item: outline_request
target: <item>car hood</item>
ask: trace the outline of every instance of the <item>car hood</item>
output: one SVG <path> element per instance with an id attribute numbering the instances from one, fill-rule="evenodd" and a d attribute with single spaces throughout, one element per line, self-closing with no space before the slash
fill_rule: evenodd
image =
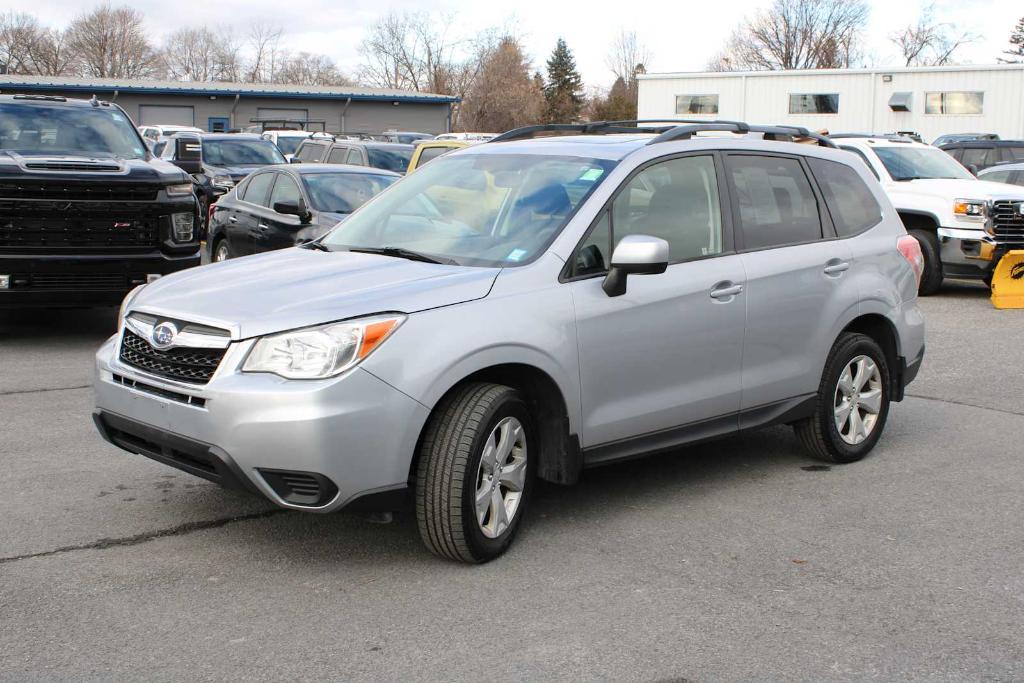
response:
<path id="1" fill-rule="evenodd" d="M 892 189 L 900 194 L 909 195 L 917 195 L 938 196 L 952 200 L 957 199 L 997 200 L 1001 199 L 1024 200 L 1024 190 L 1018 186 L 981 180 L 961 179 L 922 179 L 892 183 Z"/>
<path id="2" fill-rule="evenodd" d="M 479 299 L 487 295 L 500 269 L 431 264 L 384 256 L 346 252 L 325 252 L 302 248 L 293 248 L 190 269 L 166 276 L 144 287 L 132 303 L 131 309 L 183 320 L 203 323 L 231 330 L 233 337 L 240 339 L 387 311 L 410 313 Z"/>

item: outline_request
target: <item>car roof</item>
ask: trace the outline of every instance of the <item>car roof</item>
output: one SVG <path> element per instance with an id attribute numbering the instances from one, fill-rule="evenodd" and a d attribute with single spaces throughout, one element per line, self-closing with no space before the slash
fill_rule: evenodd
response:
<path id="1" fill-rule="evenodd" d="M 398 149 L 415 150 L 415 145 L 403 143 L 398 143 L 358 140 L 338 140 L 333 143 L 342 146 L 355 146 L 390 149 Z"/>
<path id="2" fill-rule="evenodd" d="M 487 142 L 466 147 L 460 154 L 512 153 L 575 156 L 617 161 L 650 142 L 655 136 L 651 134 L 628 134 L 587 135 L 567 135 L 540 137 L 502 142 Z"/>
<path id="3" fill-rule="evenodd" d="M 942 147 L 971 147 L 988 148 L 993 147 L 1016 146 L 1014 147 L 1024 146 L 1024 140 L 962 140 L 943 144 Z"/>
<path id="4" fill-rule="evenodd" d="M 105 101 L 97 100 L 97 105 L 93 105 L 91 100 L 86 99 L 66 98 L 62 96 L 57 96 L 30 94 L 10 93 L 12 94 L 0 94 L 0 102 L 16 102 L 20 104 L 37 105 L 81 107 L 101 106 L 108 107 L 115 106 Z"/>
<path id="5" fill-rule="evenodd" d="M 401 177 L 401 174 L 379 168 L 344 164 L 302 163 L 304 164 L 278 164 L 264 168 L 286 169 L 301 175 L 340 173 L 350 173 L 366 175 L 377 175 Z"/>
<path id="6" fill-rule="evenodd" d="M 850 143 L 866 143 L 873 147 L 903 147 L 926 148 L 936 149 L 934 146 L 919 142 L 908 137 L 866 136 L 861 137 L 851 136 L 837 138 L 833 138 L 833 142 L 838 146 Z"/>

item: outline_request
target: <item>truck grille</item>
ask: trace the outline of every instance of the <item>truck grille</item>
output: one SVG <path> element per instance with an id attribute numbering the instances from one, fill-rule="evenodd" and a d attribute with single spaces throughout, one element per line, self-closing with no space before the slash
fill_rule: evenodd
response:
<path id="1" fill-rule="evenodd" d="M 125 328 L 120 353 L 120 360 L 126 364 L 156 376 L 176 381 L 198 384 L 205 384 L 211 379 L 224 355 L 226 349 L 186 348 L 174 348 L 166 350 L 158 350 L 143 338 Z"/>
<path id="2" fill-rule="evenodd" d="M 1018 209 L 1022 202 L 1016 201 L 1003 200 L 994 202 L 993 213 L 993 224 L 996 243 L 1000 245 L 1024 246 L 1024 218 Z"/>
<path id="3" fill-rule="evenodd" d="M 23 275 L 16 274 L 12 276 L 12 288 L 25 287 L 40 290 L 59 290 L 63 289 L 97 291 L 123 291 L 129 288 L 129 276 L 124 273 L 31 273 Z"/>
<path id="4" fill-rule="evenodd" d="M 55 181 L 38 181 L 0 182 L 0 198 L 9 199 L 28 199 L 51 200 L 60 202 L 77 201 L 155 201 L 159 188 L 150 184 L 126 183 Z"/>
<path id="5" fill-rule="evenodd" d="M 110 202 L 85 203 L 42 201 L 24 201 L 0 199 L 0 248 L 53 250 L 68 249 L 154 248 L 158 246 L 161 222 L 167 219 L 129 204 Z"/>

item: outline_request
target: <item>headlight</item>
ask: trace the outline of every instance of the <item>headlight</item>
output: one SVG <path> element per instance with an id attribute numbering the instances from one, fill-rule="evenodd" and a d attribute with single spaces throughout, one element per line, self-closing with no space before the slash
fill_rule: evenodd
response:
<path id="1" fill-rule="evenodd" d="M 176 197 L 181 196 L 190 196 L 193 192 L 193 185 L 190 183 L 183 184 L 171 185 L 165 188 L 168 196 Z"/>
<path id="2" fill-rule="evenodd" d="M 226 175 L 217 175 L 212 178 L 211 182 L 214 186 L 228 189 L 233 188 L 235 184 L 231 177 Z"/>
<path id="3" fill-rule="evenodd" d="M 276 374 L 287 379 L 321 379 L 335 376 L 354 366 L 371 353 L 389 337 L 407 317 L 401 314 L 388 314 L 363 319 L 308 328 L 260 338 L 250 352 L 242 368 L 242 372 L 262 372 Z"/>
<path id="4" fill-rule="evenodd" d="M 954 203 L 953 211 L 955 215 L 968 218 L 985 218 L 987 211 L 986 206 L 986 202 L 982 200 L 962 199 L 957 199 Z"/>
<path id="5" fill-rule="evenodd" d="M 125 314 L 127 313 L 128 308 L 140 292 L 146 285 L 142 284 L 135 287 L 126 295 L 120 307 L 118 315 L 117 330 L 119 330 L 123 327 Z"/>
<path id="6" fill-rule="evenodd" d="M 179 242 L 189 242 L 193 240 L 194 230 L 194 217 L 193 213 L 175 213 L 171 215 L 174 241 Z"/>

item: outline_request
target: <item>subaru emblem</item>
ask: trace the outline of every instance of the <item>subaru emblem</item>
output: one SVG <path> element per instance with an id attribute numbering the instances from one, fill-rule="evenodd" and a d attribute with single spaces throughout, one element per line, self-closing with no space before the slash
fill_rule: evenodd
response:
<path id="1" fill-rule="evenodd" d="M 169 322 L 163 322 L 155 327 L 151 335 L 152 342 L 154 347 L 160 349 L 164 349 L 169 348 L 173 343 L 179 331 L 174 324 Z"/>

